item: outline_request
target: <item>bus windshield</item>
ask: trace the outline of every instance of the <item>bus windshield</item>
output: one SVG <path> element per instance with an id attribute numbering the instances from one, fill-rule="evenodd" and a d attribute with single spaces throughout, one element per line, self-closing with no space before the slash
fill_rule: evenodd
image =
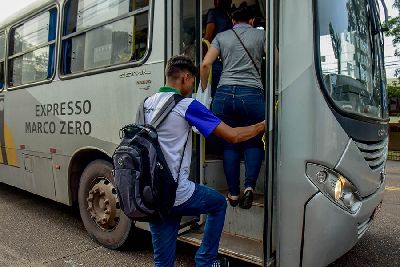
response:
<path id="1" fill-rule="evenodd" d="M 319 59 L 323 83 L 328 96 L 332 99 L 335 106 L 342 111 L 379 119 L 386 117 L 385 113 L 386 109 L 384 103 L 385 93 L 382 45 L 382 38 L 378 10 L 375 0 L 317 0 L 318 10 L 317 28 L 319 32 Z"/>

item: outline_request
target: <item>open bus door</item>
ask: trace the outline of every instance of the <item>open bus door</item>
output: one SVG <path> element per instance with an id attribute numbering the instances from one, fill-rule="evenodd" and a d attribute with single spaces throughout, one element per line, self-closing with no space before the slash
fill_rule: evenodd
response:
<path id="1" fill-rule="evenodd" d="M 169 58 L 175 55 L 184 54 L 190 56 L 196 65 L 199 65 L 200 53 L 196 48 L 196 42 L 199 31 L 199 17 L 197 13 L 199 1 L 194 0 L 192 1 L 170 1 L 166 0 L 165 3 L 165 53 L 165 65 Z M 192 157 L 190 173 L 191 174 L 190 178 L 193 182 L 200 183 L 200 164 L 199 166 L 200 149 L 202 142 L 200 137 L 192 133 Z M 184 216 L 181 221 L 181 227 L 179 233 L 181 235 L 189 231 L 193 231 L 198 229 L 202 222 L 200 217 L 194 216 Z"/>
<path id="2" fill-rule="evenodd" d="M 266 101 L 266 126 L 265 159 L 266 163 L 265 180 L 265 197 L 264 232 L 263 240 L 264 260 L 264 266 L 274 266 L 278 265 L 277 259 L 278 249 L 278 225 L 277 221 L 278 215 L 278 190 L 276 180 L 277 154 L 277 123 L 277 114 L 279 106 L 278 95 L 279 61 L 279 22 L 279 0 L 267 0 L 265 1 L 260 1 L 260 8 L 264 10 L 266 25 L 266 38 L 267 42 L 266 47 L 265 81 Z"/>
<path id="3" fill-rule="evenodd" d="M 266 157 L 258 179 L 253 207 L 248 210 L 228 206 L 223 233 L 221 239 L 219 252 L 225 255 L 262 266 L 270 266 L 274 264 L 276 245 L 274 230 L 272 226 L 274 221 L 273 203 L 275 190 L 273 190 L 274 183 L 273 179 L 275 162 L 274 130 L 275 106 L 275 82 L 274 75 L 276 68 L 276 36 L 273 29 L 274 25 L 274 1 L 248 0 L 247 4 L 254 7 L 261 19 L 265 24 L 267 38 L 266 55 L 266 78 L 267 88 L 265 96 L 267 101 L 266 117 L 267 125 Z M 165 1 L 165 30 L 166 34 L 165 45 L 165 63 L 172 55 L 185 54 L 192 58 L 196 65 L 200 64 L 205 52 L 203 48 L 204 23 L 209 9 L 214 7 L 214 0 L 181 0 L 179 1 Z M 224 174 L 222 153 L 209 153 L 210 140 L 193 134 L 193 152 L 191 174 L 193 181 L 204 184 L 217 190 L 223 194 L 227 194 L 227 186 Z M 200 245 L 202 238 L 202 230 L 204 218 L 193 218 L 185 218 L 182 222 L 182 227 L 179 240 L 196 245 Z M 233 4 L 238 7 L 244 0 L 232 0 Z M 241 173 L 244 174 L 244 161 L 241 165 Z"/>

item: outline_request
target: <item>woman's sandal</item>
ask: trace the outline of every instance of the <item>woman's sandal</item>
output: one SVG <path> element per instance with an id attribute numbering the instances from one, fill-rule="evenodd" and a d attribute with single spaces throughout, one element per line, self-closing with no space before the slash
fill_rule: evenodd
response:
<path id="1" fill-rule="evenodd" d="M 243 195 L 240 200 L 239 207 L 243 209 L 250 209 L 252 207 L 253 199 L 253 190 L 247 190 Z"/>
<path id="2" fill-rule="evenodd" d="M 239 198 L 237 199 L 232 199 L 228 196 L 230 196 L 229 192 L 226 196 L 229 202 L 232 207 L 236 207 L 239 203 Z"/>

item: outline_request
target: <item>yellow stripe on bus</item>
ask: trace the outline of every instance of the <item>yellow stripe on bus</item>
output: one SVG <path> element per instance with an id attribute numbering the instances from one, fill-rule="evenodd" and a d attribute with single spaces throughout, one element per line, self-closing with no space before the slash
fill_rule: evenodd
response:
<path id="1" fill-rule="evenodd" d="M 6 149 L 6 153 L 7 157 L 8 165 L 17 166 L 18 168 L 18 165 L 16 149 L 15 143 L 14 143 L 12 134 L 11 130 L 6 123 L 4 126 L 5 145 Z"/>
<path id="2" fill-rule="evenodd" d="M 392 191 L 400 191 L 400 187 L 385 187 L 385 190 Z"/>

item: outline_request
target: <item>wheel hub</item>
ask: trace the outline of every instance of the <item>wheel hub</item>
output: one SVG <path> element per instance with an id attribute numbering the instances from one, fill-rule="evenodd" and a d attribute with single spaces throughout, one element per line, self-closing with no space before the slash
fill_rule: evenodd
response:
<path id="1" fill-rule="evenodd" d="M 116 189 L 113 187 L 112 183 L 105 178 L 100 178 L 96 184 L 92 188 L 89 192 L 87 200 L 88 207 L 87 210 L 89 212 L 91 219 L 95 221 L 97 225 L 106 230 L 110 230 L 116 227 L 119 221 L 120 217 L 120 211 L 118 198 L 116 193 Z"/>

